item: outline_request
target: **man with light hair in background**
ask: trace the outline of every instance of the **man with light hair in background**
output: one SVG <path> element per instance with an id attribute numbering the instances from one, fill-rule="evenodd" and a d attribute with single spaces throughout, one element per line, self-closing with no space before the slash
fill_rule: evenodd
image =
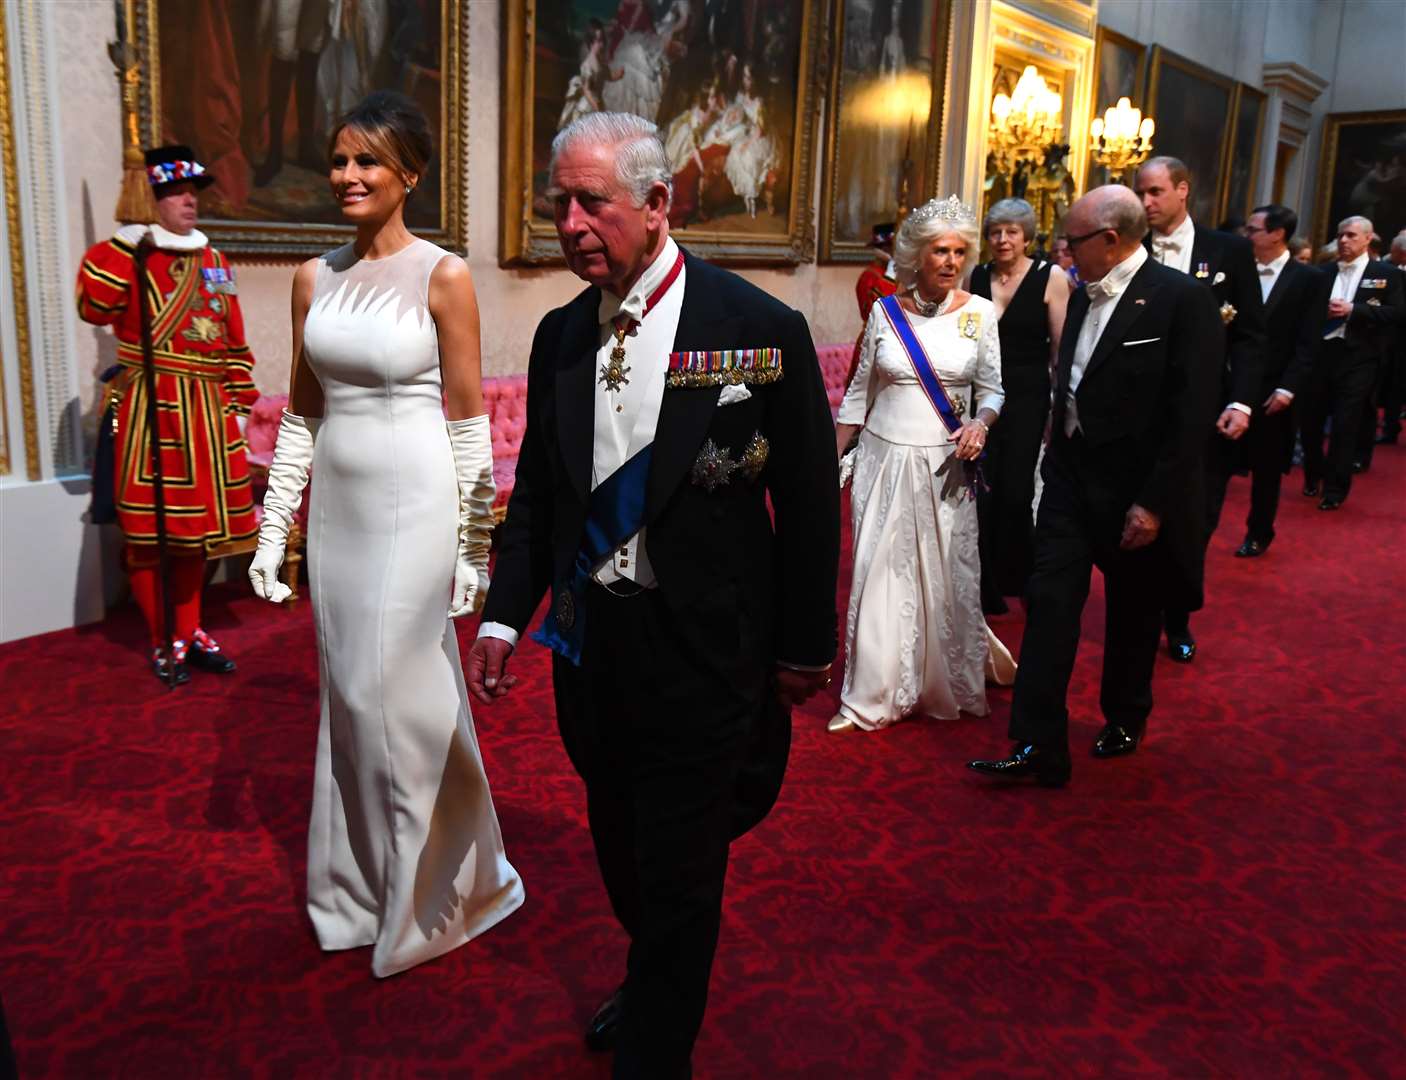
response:
<path id="1" fill-rule="evenodd" d="M 1374 228 L 1368 218 L 1350 215 L 1337 225 L 1337 266 L 1327 271 L 1333 278 L 1321 350 L 1305 389 L 1300 415 L 1305 497 L 1320 497 L 1319 510 L 1337 511 L 1348 498 L 1365 423 L 1375 427 L 1375 409 L 1372 396 L 1382 351 L 1406 307 L 1401 273 L 1390 264 L 1369 259 L 1368 246 Z M 1324 452 L 1324 425 L 1330 416 L 1333 420 L 1326 458 Z"/>
<path id="2" fill-rule="evenodd" d="M 736 276 L 686 254 L 668 234 L 671 173 L 655 125 L 632 115 L 594 112 L 570 123 L 553 140 L 549 193 L 566 265 L 589 286 L 570 303 L 545 315 L 536 332 L 528 370 L 527 426 L 483 622 L 466 667 L 469 687 L 486 704 L 510 691 L 516 679 L 504 670 L 542 595 L 551 590 L 549 614 L 533 639 L 552 648 L 557 720 L 568 755 L 585 782 L 589 823 L 606 891 L 630 941 L 624 982 L 593 1015 L 585 1037 L 592 1050 L 615 1050 L 614 1077 L 665 1080 L 689 1077 L 718 936 L 730 843 L 762 819 L 779 792 L 789 747 L 791 709 L 827 685 L 837 642 L 835 595 L 839 547 L 839 488 L 832 419 L 808 326 L 803 316 Z"/>

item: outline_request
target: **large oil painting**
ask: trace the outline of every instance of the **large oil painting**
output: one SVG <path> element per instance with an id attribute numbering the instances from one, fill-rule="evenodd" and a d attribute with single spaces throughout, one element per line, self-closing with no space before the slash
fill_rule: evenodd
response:
<path id="1" fill-rule="evenodd" d="M 810 190 L 813 163 L 814 55 L 822 12 L 819 0 L 522 0 L 505 0 L 505 74 L 503 120 L 503 197 L 500 256 L 505 264 L 550 262 L 560 259 L 547 192 L 551 139 L 575 118 L 596 111 L 631 112 L 659 125 L 674 176 L 670 229 L 697 253 L 720 261 L 799 262 L 812 257 Z"/>
<path id="2" fill-rule="evenodd" d="M 1361 215 L 1372 221 L 1375 230 L 1387 244 L 1406 227 L 1406 109 L 1374 112 L 1330 114 L 1325 120 L 1322 162 L 1318 184 L 1319 198 L 1315 224 L 1320 244 L 1332 239 L 1338 222 L 1349 215 Z"/>
<path id="3" fill-rule="evenodd" d="M 462 250 L 464 240 L 460 211 L 463 166 L 462 107 L 466 34 L 464 0 L 138 0 L 145 57 L 144 136 L 150 142 L 189 143 L 216 180 L 201 196 L 201 227 L 227 251 L 292 255 L 316 252 L 345 241 L 348 234 L 327 191 L 328 136 L 338 117 L 372 89 L 398 89 L 422 106 L 435 133 L 435 159 L 406 210 L 407 223 L 419 236 Z"/>
<path id="4" fill-rule="evenodd" d="M 1228 167 L 1226 195 L 1223 217 L 1234 215 L 1247 219 L 1252 209 L 1258 173 L 1266 97 L 1262 92 L 1240 83 L 1236 89 L 1236 98 L 1233 108 L 1235 124 L 1231 140 L 1232 151 Z"/>
<path id="5" fill-rule="evenodd" d="M 1147 112 L 1155 117 L 1154 154 L 1175 156 L 1186 163 L 1190 173 L 1189 215 L 1199 224 L 1214 228 L 1220 221 L 1222 182 L 1228 151 L 1235 82 L 1158 46 L 1153 48 Z"/>
<path id="6" fill-rule="evenodd" d="M 827 115 L 835 119 L 827 128 L 822 200 L 821 257 L 823 261 L 862 261 L 869 257 L 866 246 L 874 224 L 894 221 L 899 207 L 916 205 L 931 195 L 936 181 L 949 7 L 947 0 L 836 0 L 832 20 L 832 58 Z"/>

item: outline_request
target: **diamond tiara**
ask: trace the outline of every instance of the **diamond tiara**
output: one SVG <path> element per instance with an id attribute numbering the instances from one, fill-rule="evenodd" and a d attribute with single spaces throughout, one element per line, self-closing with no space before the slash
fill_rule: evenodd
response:
<path id="1" fill-rule="evenodd" d="M 976 225 L 976 217 L 972 209 L 954 194 L 943 200 L 934 198 L 911 211 L 906 220 L 921 223 L 938 219 L 961 225 Z"/>

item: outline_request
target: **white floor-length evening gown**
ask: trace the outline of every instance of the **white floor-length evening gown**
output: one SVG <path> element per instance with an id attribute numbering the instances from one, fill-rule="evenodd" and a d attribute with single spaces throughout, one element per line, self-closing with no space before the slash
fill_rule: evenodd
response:
<path id="1" fill-rule="evenodd" d="M 325 412 L 316 437 L 309 519 L 308 562 L 320 662 L 321 713 L 308 858 L 308 908 L 321 946 L 329 950 L 374 945 L 372 973 L 387 976 L 454 949 L 512 913 L 524 900 L 522 883 L 507 859 L 475 736 L 455 633 L 447 615 L 457 551 L 458 490 L 442 405 L 437 332 L 426 299 L 431 272 L 446 252 L 419 238 L 393 256 L 359 260 L 349 244 L 322 257 L 304 330 L 304 352 L 325 393 Z"/>
<path id="2" fill-rule="evenodd" d="M 987 716 L 986 680 L 1009 684 L 1016 668 L 1010 654 L 986 625 L 981 608 L 976 505 L 953 443 L 925 394 L 879 303 L 875 305 L 865 329 L 859 364 L 840 407 L 838 423 L 863 425 L 855 458 L 851 492 L 854 568 L 846 622 L 846 664 L 838 711 L 862 729 L 873 730 L 915 714 L 954 720 L 960 711 Z M 954 403 L 960 401 L 966 417 L 986 407 L 999 412 L 1003 402 L 996 317 L 991 302 L 975 295 L 958 309 L 929 318 L 910 313 L 908 318 Z"/>

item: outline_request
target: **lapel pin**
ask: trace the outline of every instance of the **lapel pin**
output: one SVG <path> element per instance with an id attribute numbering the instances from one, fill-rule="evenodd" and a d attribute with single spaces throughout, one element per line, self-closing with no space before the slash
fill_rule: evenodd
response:
<path id="1" fill-rule="evenodd" d="M 1140 306 L 1145 304 L 1145 298 L 1136 298 L 1133 303 Z"/>

